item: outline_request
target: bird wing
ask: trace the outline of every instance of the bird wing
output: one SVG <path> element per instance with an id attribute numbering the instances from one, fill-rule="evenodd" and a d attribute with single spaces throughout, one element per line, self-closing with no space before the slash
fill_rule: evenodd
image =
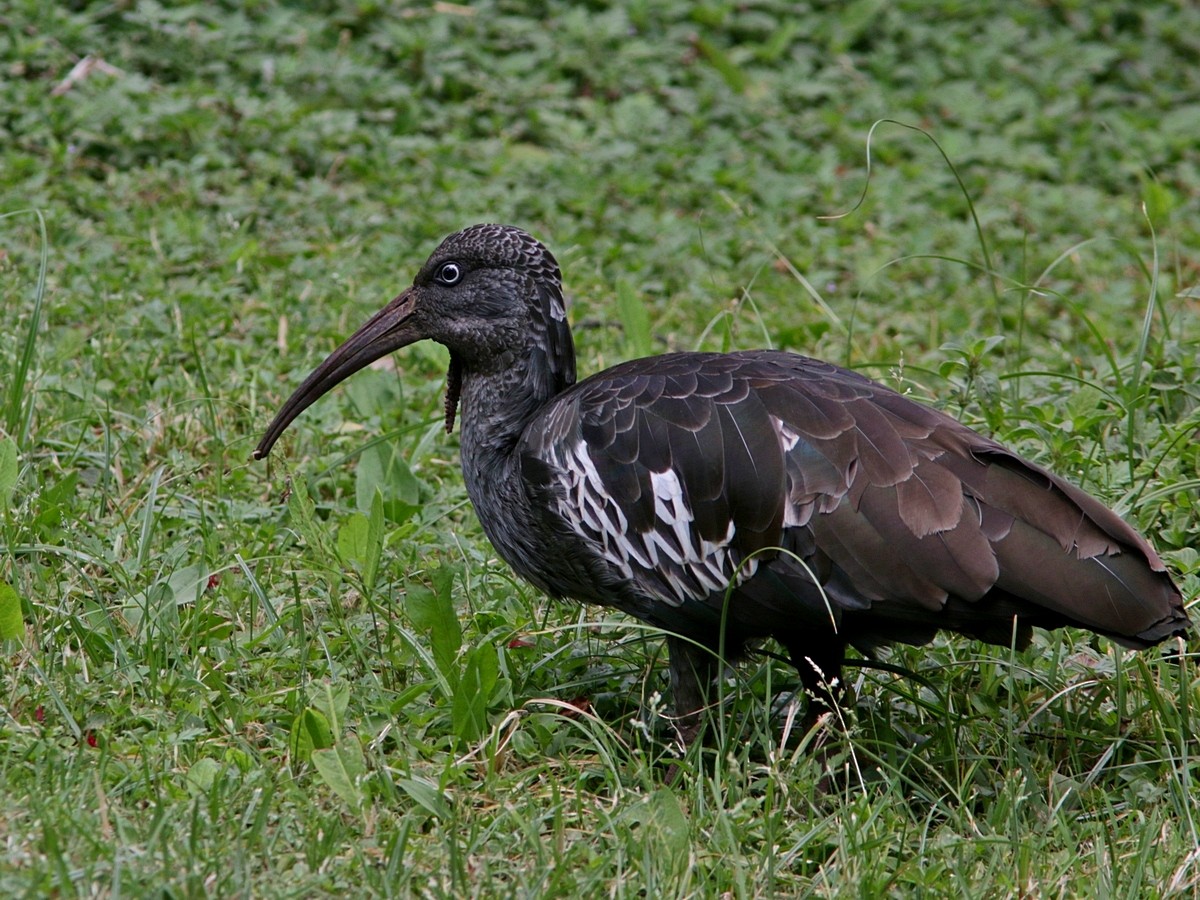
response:
<path id="1" fill-rule="evenodd" d="M 750 637 L 818 627 L 857 631 L 864 640 L 927 640 L 937 628 L 950 628 L 1006 642 L 1014 613 L 1037 625 L 1079 624 L 1136 645 L 1158 641 L 1187 621 L 1176 591 L 1150 546 L 1118 517 L 1090 496 L 950 418 L 846 369 L 776 350 L 728 354 L 675 354 L 627 363 L 590 378 L 556 398 L 525 433 L 521 450 L 524 477 L 563 532 L 581 540 L 604 563 L 568 593 L 617 605 L 683 633 L 707 627 L 721 614 Z"/>

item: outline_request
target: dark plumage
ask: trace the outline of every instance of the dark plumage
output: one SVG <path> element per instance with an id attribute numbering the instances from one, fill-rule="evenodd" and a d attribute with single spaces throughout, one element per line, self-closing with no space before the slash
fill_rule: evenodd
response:
<path id="1" fill-rule="evenodd" d="M 467 489 L 490 542 L 520 575 L 547 593 L 617 608 L 667 630 L 676 711 L 695 714 L 714 670 L 713 650 L 734 658 L 752 641 L 773 636 L 786 648 L 807 687 L 828 702 L 848 644 L 866 650 L 888 642 L 925 643 L 941 628 L 1004 645 L 1028 640 L 1031 627 L 1084 627 L 1133 648 L 1145 648 L 1191 628 L 1180 594 L 1151 545 L 1120 518 L 1084 492 L 944 415 L 839 366 L 784 352 L 680 353 L 629 361 L 575 384 L 574 352 L 556 261 L 541 244 L 517 228 L 480 224 L 447 237 L 404 291 L 328 357 L 284 404 L 254 454 L 262 459 L 289 423 L 325 391 L 378 357 L 425 337 L 446 345 L 451 355 L 446 408 L 448 431 L 462 406 L 461 460 Z M 685 714 L 684 736 L 690 740 L 698 718 Z"/>

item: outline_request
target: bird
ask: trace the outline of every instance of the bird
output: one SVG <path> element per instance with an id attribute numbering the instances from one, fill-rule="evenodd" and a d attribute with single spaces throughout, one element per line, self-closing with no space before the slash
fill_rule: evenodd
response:
<path id="1" fill-rule="evenodd" d="M 264 459 L 287 427 L 320 396 L 376 359 L 420 340 L 434 340 L 450 351 L 444 410 L 447 434 L 460 418 L 460 454 L 464 485 L 488 540 L 517 574 L 548 595 L 616 609 L 662 630 L 667 644 L 669 681 L 679 737 L 688 745 L 700 733 L 710 685 L 723 667 L 774 638 L 799 673 L 810 725 L 839 702 L 847 648 L 869 655 L 893 643 L 924 645 L 942 630 L 1002 646 L 1028 646 L 1033 628 L 1082 628 L 1141 650 L 1193 629 L 1181 593 L 1148 540 L 1090 494 L 945 414 L 846 368 L 786 351 L 677 352 L 626 361 L 579 381 L 559 265 L 545 245 L 518 227 L 480 223 L 445 237 L 407 287 L 318 365 L 279 409 L 253 454 Z"/>

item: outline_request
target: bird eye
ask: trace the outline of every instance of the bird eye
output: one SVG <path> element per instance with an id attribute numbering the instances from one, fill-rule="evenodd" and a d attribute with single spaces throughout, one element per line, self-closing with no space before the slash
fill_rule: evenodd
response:
<path id="1" fill-rule="evenodd" d="M 450 286 L 455 284 L 462 278 L 462 272 L 461 267 L 457 264 L 452 262 L 448 262 L 440 266 L 435 275 L 436 280 L 444 285 Z"/>

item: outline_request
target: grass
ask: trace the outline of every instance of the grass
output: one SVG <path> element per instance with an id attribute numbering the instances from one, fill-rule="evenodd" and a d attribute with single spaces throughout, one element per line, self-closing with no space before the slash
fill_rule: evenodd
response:
<path id="1" fill-rule="evenodd" d="M 997 4 L 988 12 L 953 4 L 474 4 L 50 4 L 17 0 L 0 11 L 0 334 L 0 499 L 0 686 L 0 894 L 200 896 L 433 895 L 1193 896 L 1200 885 L 1196 652 L 1129 654 L 1082 633 L 1043 634 L 1022 654 L 951 638 L 888 658 L 920 677 L 852 668 L 855 703 L 821 741 L 840 773 L 820 796 L 821 764 L 796 729 L 793 671 L 763 659 L 730 674 L 709 744 L 684 761 L 685 780 L 669 789 L 660 636 L 621 618 L 546 601 L 497 561 L 464 499 L 453 438 L 441 434 L 442 350 L 421 345 L 360 376 L 304 414 L 268 467 L 248 457 L 273 409 L 315 362 L 403 285 L 442 235 L 475 220 L 512 221 L 543 236 L 563 262 L 584 372 L 667 348 L 778 346 L 847 363 L 941 407 L 1097 493 L 1153 539 L 1190 599 L 1200 586 L 1200 366 L 1196 47 L 1200 16 L 1188 3 Z M 112 66 L 67 77 L 88 53 Z"/>

